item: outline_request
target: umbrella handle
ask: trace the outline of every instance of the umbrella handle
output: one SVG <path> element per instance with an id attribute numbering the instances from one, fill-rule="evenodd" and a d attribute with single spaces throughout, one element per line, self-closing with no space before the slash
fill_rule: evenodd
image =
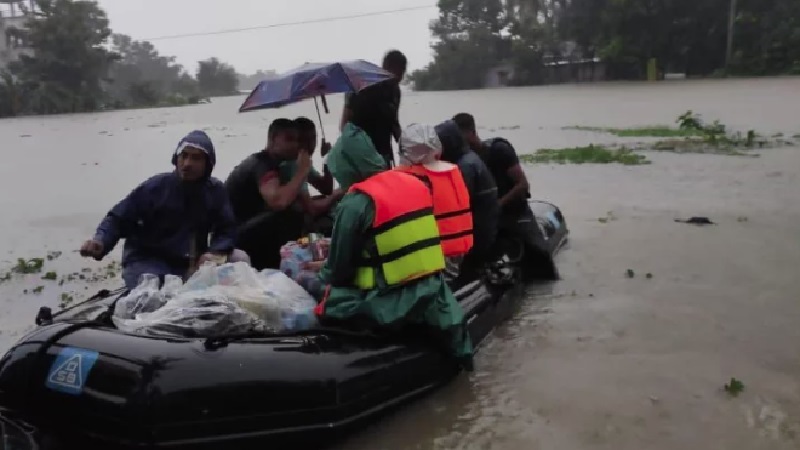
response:
<path id="1" fill-rule="evenodd" d="M 323 93 L 321 96 L 321 100 L 326 114 L 330 114 L 329 108 L 327 102 L 326 96 Z"/>
<path id="2" fill-rule="evenodd" d="M 325 133 L 318 102 L 315 95 L 314 99 L 316 111 L 317 112 L 323 143 L 325 140 Z M 327 113 L 329 113 L 326 100 L 324 95 L 321 95 L 323 105 Z"/>

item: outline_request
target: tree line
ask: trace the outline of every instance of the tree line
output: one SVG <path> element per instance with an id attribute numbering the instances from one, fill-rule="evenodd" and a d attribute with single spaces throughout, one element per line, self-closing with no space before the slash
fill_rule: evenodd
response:
<path id="1" fill-rule="evenodd" d="M 756 76 L 800 73 L 800 0 L 457 0 L 438 0 L 439 16 L 432 23 L 434 61 L 429 66 L 410 75 L 417 90 L 475 89 L 483 87 L 487 71 L 501 64 L 511 65 L 514 70 L 509 82 L 513 85 L 530 85 L 543 83 L 543 69 L 548 62 L 600 59 L 606 68 L 606 78 L 614 80 L 646 79 L 648 62 L 654 60 L 658 74 L 674 72 L 684 73 L 688 76 Z M 730 53 L 728 49 L 729 28 L 733 30 Z"/>
<path id="2" fill-rule="evenodd" d="M 150 42 L 133 40 L 130 36 L 112 33 L 106 13 L 95 1 L 73 0 L 37 0 L 37 11 L 27 11 L 32 16 L 24 28 L 11 29 L 6 32 L 29 49 L 0 74 L 0 117 L 27 114 L 42 114 L 88 112 L 111 108 L 173 106 L 198 102 L 207 97 L 237 94 L 238 75 L 233 67 L 215 58 L 200 61 L 194 74 L 190 73 L 172 57 L 161 55 Z"/>

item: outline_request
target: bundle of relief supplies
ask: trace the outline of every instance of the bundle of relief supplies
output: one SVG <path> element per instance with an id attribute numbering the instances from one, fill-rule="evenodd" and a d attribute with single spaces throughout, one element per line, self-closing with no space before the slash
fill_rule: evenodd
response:
<path id="1" fill-rule="evenodd" d="M 281 247 L 280 252 L 281 259 L 280 270 L 297 283 L 318 300 L 321 300 L 324 290 L 324 286 L 319 277 L 319 271 L 328 255 L 331 240 L 318 234 L 313 233 L 296 241 L 290 241 Z"/>
<path id="2" fill-rule="evenodd" d="M 256 332 L 283 332 L 308 329 L 316 324 L 313 312 L 316 302 L 304 289 L 280 271 L 267 269 L 259 273 L 245 262 L 217 265 L 209 263 L 204 265 L 184 284 L 179 277 L 169 275 L 165 278 L 163 287 L 159 288 L 159 277 L 152 275 L 144 275 L 135 289 L 117 301 L 112 319 L 117 328 L 123 331 L 155 335 L 205 337 L 223 334 L 236 334 Z"/>

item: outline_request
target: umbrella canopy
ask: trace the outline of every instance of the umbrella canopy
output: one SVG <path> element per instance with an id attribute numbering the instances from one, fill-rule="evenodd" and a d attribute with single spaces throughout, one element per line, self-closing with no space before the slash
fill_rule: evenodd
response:
<path id="1" fill-rule="evenodd" d="M 255 88 L 240 107 L 239 112 L 244 112 L 268 108 L 275 108 L 321 95 L 351 92 L 357 92 L 367 87 L 393 78 L 392 74 L 378 66 L 363 60 L 334 63 L 307 63 L 276 78 L 262 81 Z"/>

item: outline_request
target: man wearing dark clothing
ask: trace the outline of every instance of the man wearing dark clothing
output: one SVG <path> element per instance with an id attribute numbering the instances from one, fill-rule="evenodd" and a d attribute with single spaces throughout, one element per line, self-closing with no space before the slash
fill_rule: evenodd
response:
<path id="1" fill-rule="evenodd" d="M 386 161 L 388 167 L 394 166 L 394 158 L 391 140 L 399 141 L 400 135 L 399 110 L 401 98 L 400 83 L 405 75 L 407 67 L 407 59 L 400 51 L 392 50 L 384 56 L 382 68 L 395 75 L 394 79 L 370 86 L 357 93 L 349 94 L 346 98 L 345 106 L 341 120 L 340 129 L 349 121 L 362 130 L 371 138 L 375 147 Z"/>
<path id="2" fill-rule="evenodd" d="M 528 209 L 527 199 L 529 195 L 529 184 L 513 146 L 503 138 L 494 138 L 482 142 L 477 133 L 474 119 L 472 115 L 465 113 L 460 113 L 454 117 L 454 121 L 458 124 L 463 136 L 473 150 L 479 154 L 491 172 L 497 185 L 499 201 L 502 215 L 518 217 Z"/>
<path id="3" fill-rule="evenodd" d="M 79 251 L 82 256 L 100 260 L 113 250 L 120 239 L 125 239 L 122 260 L 122 275 L 127 289 L 134 289 L 144 273 L 163 277 L 169 274 L 187 278 L 197 265 L 223 257 L 235 256 L 234 248 L 236 225 L 230 203 L 223 184 L 211 175 L 216 159 L 214 145 L 204 131 L 195 130 L 184 137 L 172 155 L 173 171 L 156 175 L 144 181 L 109 211 L 98 227 L 93 238 L 85 242 Z M 246 261 L 246 255 L 239 255 L 235 260 Z"/>
<path id="4" fill-rule="evenodd" d="M 497 189 L 494 179 L 486 166 L 479 156 L 469 148 L 455 122 L 449 120 L 436 126 L 435 130 L 442 145 L 441 159 L 457 165 L 461 172 L 470 195 L 470 207 L 473 217 L 473 248 L 466 256 L 462 265 L 460 278 L 467 280 L 476 276 L 477 271 L 495 255 L 493 249 L 497 235 L 499 207 L 497 199 Z"/>
<path id="5" fill-rule="evenodd" d="M 340 193 L 313 201 L 303 188 L 311 169 L 311 161 L 308 149 L 300 149 L 298 145 L 299 134 L 297 125 L 293 120 L 277 119 L 269 127 L 267 145 L 265 149 L 249 156 L 232 171 L 225 182 L 238 225 L 238 246 L 250 256 L 253 267 L 259 270 L 266 268 L 278 268 L 280 263 L 280 247 L 289 241 L 299 238 L 303 230 L 306 214 L 314 216 L 327 212 L 335 201 L 342 197 Z M 294 172 L 289 181 L 281 180 L 281 164 L 296 160 Z"/>
<path id="6" fill-rule="evenodd" d="M 479 154 L 491 172 L 497 184 L 499 202 L 501 210 L 498 229 L 504 237 L 511 237 L 516 236 L 529 246 L 540 247 L 542 236 L 527 201 L 530 196 L 529 191 L 529 183 L 513 147 L 508 141 L 502 138 L 495 138 L 485 141 L 481 141 L 477 133 L 474 119 L 472 115 L 465 113 L 455 115 L 454 120 L 458 125 L 464 138 L 468 142 L 470 147 Z"/>

